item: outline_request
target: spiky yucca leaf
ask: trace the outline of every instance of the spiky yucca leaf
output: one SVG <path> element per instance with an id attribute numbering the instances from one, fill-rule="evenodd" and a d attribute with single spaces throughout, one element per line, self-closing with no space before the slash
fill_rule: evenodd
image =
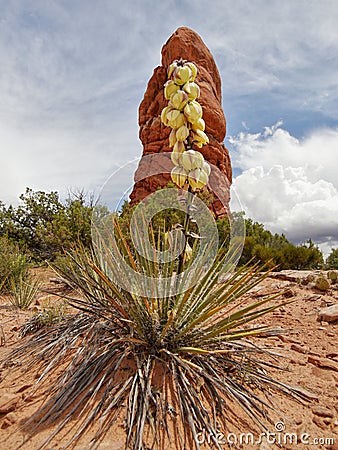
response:
<path id="1" fill-rule="evenodd" d="M 75 446 L 91 426 L 96 431 L 91 442 L 93 449 L 107 435 L 120 416 L 124 420 L 126 435 L 126 448 L 137 450 L 148 448 L 163 448 L 164 442 L 171 441 L 179 448 L 187 447 L 199 449 L 198 433 L 203 429 L 212 437 L 210 445 L 220 446 L 216 438 L 219 421 L 226 426 L 236 403 L 260 427 L 268 427 L 266 409 L 270 407 L 264 394 L 274 389 L 297 398 L 298 391 L 273 379 L 268 370 L 279 368 L 251 338 L 281 332 L 253 322 L 278 307 L 276 295 L 256 301 L 250 299 L 250 290 L 268 277 L 268 272 L 258 271 L 258 266 L 246 266 L 229 275 L 224 267 L 225 256 L 222 251 L 205 274 L 202 268 L 196 273 L 199 283 L 172 296 L 172 285 L 163 282 L 161 298 L 157 289 L 155 298 L 147 298 L 125 290 L 115 284 L 110 278 L 120 274 L 116 264 L 118 250 L 130 266 L 153 279 L 155 285 L 159 276 L 166 277 L 178 269 L 175 262 L 146 261 L 143 257 L 134 256 L 117 225 L 115 231 L 119 239 L 99 242 L 102 252 L 99 261 L 95 253 L 80 248 L 73 254 L 74 270 L 60 270 L 62 276 L 78 287 L 82 295 L 69 298 L 68 302 L 82 312 L 46 331 L 42 330 L 31 339 L 27 339 L 10 357 L 19 359 L 31 368 L 39 367 L 41 374 L 37 387 L 42 393 L 44 384 L 55 372 L 56 382 L 48 392 L 49 401 L 28 422 L 30 432 L 38 431 L 41 425 L 54 424 L 55 430 L 40 448 L 46 448 L 49 442 L 72 422 L 71 436 L 65 448 Z M 67 365 L 61 374 L 57 374 L 60 363 Z M 185 274 L 178 283 L 185 283 L 187 279 Z M 220 282 L 220 276 L 226 277 L 225 281 Z"/>

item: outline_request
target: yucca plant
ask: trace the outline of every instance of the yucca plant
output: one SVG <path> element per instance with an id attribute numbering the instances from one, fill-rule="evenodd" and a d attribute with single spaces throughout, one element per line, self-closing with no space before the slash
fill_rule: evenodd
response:
<path id="1" fill-rule="evenodd" d="M 41 287 L 41 282 L 30 275 L 27 275 L 24 279 L 21 275 L 17 280 L 15 277 L 11 277 L 9 280 L 11 291 L 8 297 L 13 307 L 21 309 L 27 309 L 33 302 L 36 298 L 39 291 Z"/>
<path id="2" fill-rule="evenodd" d="M 66 300 L 80 312 L 53 326 L 39 331 L 31 339 L 27 338 L 9 358 L 18 359 L 29 369 L 39 369 L 40 376 L 36 388 L 43 392 L 44 381 L 53 380 L 52 387 L 46 385 L 47 400 L 26 425 L 30 433 L 52 423 L 56 429 L 38 449 L 46 448 L 56 435 L 63 432 L 68 435 L 68 442 L 63 448 L 75 447 L 84 435 L 93 426 L 90 448 L 97 447 L 114 425 L 122 422 L 126 432 L 125 447 L 135 450 L 162 448 L 170 442 L 178 449 L 200 448 L 199 433 L 206 432 L 210 438 L 206 443 L 221 449 L 217 436 L 220 423 L 225 431 L 232 417 L 237 419 L 239 407 L 261 428 L 269 427 L 268 407 L 274 409 L 268 399 L 272 389 L 296 397 L 299 391 L 274 379 L 270 372 L 279 367 L 267 350 L 256 343 L 255 337 L 275 334 L 281 331 L 257 323 L 258 319 L 285 303 L 276 301 L 280 294 L 254 301 L 250 299 L 250 291 L 268 276 L 268 271 L 257 264 L 247 265 L 234 272 L 232 254 L 237 252 L 236 239 L 232 239 L 228 251 L 219 251 L 200 209 L 196 204 L 196 192 L 208 184 L 211 167 L 194 147 L 200 148 L 208 142 L 201 106 L 197 101 L 199 88 L 195 81 L 197 70 L 195 64 L 180 60 L 170 65 L 163 95 L 169 102 L 160 115 L 162 122 L 172 128 L 169 138 L 169 146 L 174 147 L 171 157 L 174 167 L 171 172 L 172 181 L 182 189 L 174 193 L 186 206 L 185 220 L 169 233 L 163 230 L 155 235 L 142 212 L 131 226 L 132 237 L 138 244 L 138 250 L 131 249 L 121 231 L 117 217 L 113 214 L 93 222 L 93 249 L 89 251 L 80 246 L 71 254 L 72 264 L 55 268 L 80 293 Z M 202 231 L 199 236 L 188 228 L 191 220 L 198 216 Z M 170 196 L 169 190 L 158 195 Z"/>
<path id="3" fill-rule="evenodd" d="M 65 448 L 74 446 L 93 425 L 96 432 L 89 447 L 94 449 L 111 429 L 119 417 L 124 420 L 126 436 L 125 447 L 134 449 L 163 448 L 164 442 L 171 441 L 179 448 L 200 448 L 198 434 L 204 429 L 211 437 L 210 444 L 220 448 L 216 438 L 219 423 L 227 424 L 235 402 L 260 427 L 267 428 L 269 423 L 266 409 L 270 407 L 264 393 L 274 389 L 296 397 L 298 391 L 274 379 L 269 373 L 269 368 L 278 366 L 267 359 L 267 350 L 258 346 L 252 339 L 257 336 L 271 335 L 282 331 L 257 324 L 253 321 L 272 311 L 285 302 L 274 302 L 279 294 L 256 301 L 250 301 L 249 291 L 267 277 L 268 272 L 258 272 L 258 265 L 245 266 L 230 275 L 224 265 L 225 256 L 221 252 L 207 272 L 203 274 L 203 267 L 195 274 L 200 283 L 171 297 L 169 286 L 166 295 L 149 298 L 137 295 L 122 289 L 112 282 L 107 273 L 116 270 L 112 247 L 100 263 L 94 253 L 79 247 L 72 255 L 76 268 L 72 271 L 60 271 L 60 275 L 78 288 L 82 295 L 68 298 L 68 302 L 81 312 L 46 330 L 42 329 L 10 356 L 25 362 L 29 369 L 39 367 L 42 374 L 37 385 L 42 387 L 53 373 L 58 374 L 58 365 L 66 363 L 66 367 L 48 390 L 48 401 L 27 423 L 30 432 L 37 431 L 41 425 L 59 423 L 55 431 L 40 448 L 45 448 L 52 439 L 68 425 L 72 423 L 72 434 Z M 117 222 L 113 219 L 119 246 L 131 266 L 153 279 L 155 285 L 159 271 L 167 275 L 169 263 L 164 263 L 164 269 L 156 259 L 150 262 L 142 258 L 135 258 L 122 235 Z M 227 278 L 224 282 L 219 281 L 222 274 Z M 177 269 L 177 265 L 170 263 L 173 271 Z"/>

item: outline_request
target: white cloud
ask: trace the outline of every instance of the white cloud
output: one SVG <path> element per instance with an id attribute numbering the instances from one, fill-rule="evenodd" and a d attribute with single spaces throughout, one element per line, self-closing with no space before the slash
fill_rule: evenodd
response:
<path id="1" fill-rule="evenodd" d="M 265 224 L 267 228 L 275 232 L 284 233 L 292 240 L 298 242 L 311 238 L 318 243 L 326 243 L 326 251 L 330 244 L 338 241 L 338 160 L 336 156 L 338 145 L 338 130 L 318 130 L 303 140 L 298 140 L 281 128 L 279 123 L 272 127 L 266 127 L 263 132 L 254 134 L 246 133 L 241 133 L 236 137 L 230 139 L 233 149 L 233 164 L 244 171 L 234 179 L 234 187 L 246 212 L 247 216 Z"/>

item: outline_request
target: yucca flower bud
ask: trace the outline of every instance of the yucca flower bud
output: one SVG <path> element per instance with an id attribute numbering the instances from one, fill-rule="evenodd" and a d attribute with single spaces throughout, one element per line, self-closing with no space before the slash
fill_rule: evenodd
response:
<path id="1" fill-rule="evenodd" d="M 207 174 L 208 178 L 211 172 L 211 168 L 209 164 L 210 163 L 208 163 L 205 161 L 204 161 L 202 169 L 206 174 Z"/>
<path id="2" fill-rule="evenodd" d="M 204 159 L 203 155 L 199 152 L 191 149 L 183 153 L 182 158 L 182 166 L 188 171 L 203 167 Z"/>
<path id="3" fill-rule="evenodd" d="M 172 129 L 169 136 L 169 147 L 173 147 L 177 141 L 176 136 L 176 131 L 173 129 Z"/>
<path id="4" fill-rule="evenodd" d="M 161 114 L 161 122 L 166 126 L 170 125 L 169 124 L 169 123 L 167 115 L 169 111 L 172 111 L 172 107 L 167 106 L 163 108 Z"/>
<path id="5" fill-rule="evenodd" d="M 205 122 L 202 118 L 200 119 L 199 119 L 191 125 L 192 130 L 196 131 L 197 130 L 205 131 Z"/>
<path id="6" fill-rule="evenodd" d="M 191 247 L 187 241 L 185 248 L 185 250 L 183 258 L 184 262 L 188 261 L 192 258 L 192 254 L 193 252 Z"/>
<path id="7" fill-rule="evenodd" d="M 168 69 L 168 79 L 170 78 L 174 71 L 177 67 L 177 62 L 178 64 L 177 60 L 172 63 L 170 65 Z"/>
<path id="8" fill-rule="evenodd" d="M 178 141 L 182 141 L 182 142 L 186 140 L 189 135 L 189 130 L 187 126 L 185 125 L 183 125 L 179 127 L 176 132 L 176 138 Z"/>
<path id="9" fill-rule="evenodd" d="M 181 188 L 183 187 L 187 179 L 187 173 L 185 169 L 183 167 L 179 166 L 176 166 L 172 169 L 171 174 L 171 178 L 173 182 Z"/>
<path id="10" fill-rule="evenodd" d="M 170 109 L 168 113 L 167 112 L 167 117 L 168 125 L 172 128 L 176 130 L 178 129 L 184 125 L 186 125 L 186 119 L 183 113 L 180 111 L 176 109 Z"/>
<path id="11" fill-rule="evenodd" d="M 190 101 L 191 100 L 195 100 L 200 94 L 200 89 L 198 85 L 196 83 L 192 82 L 188 82 L 184 84 L 183 89 L 187 94 Z"/>
<path id="12" fill-rule="evenodd" d="M 170 105 L 176 109 L 181 110 L 182 110 L 187 103 L 189 99 L 188 94 L 182 90 L 178 90 L 178 91 L 172 94 L 170 98 L 170 102 L 169 105 Z"/>
<path id="13" fill-rule="evenodd" d="M 184 108 L 184 114 L 189 122 L 193 124 L 202 118 L 202 108 L 200 104 L 196 101 L 190 101 Z"/>
<path id="14" fill-rule="evenodd" d="M 209 143 L 209 139 L 207 135 L 201 130 L 197 130 L 193 132 L 193 141 L 195 142 L 196 146 L 200 148 L 204 145 L 208 143 Z"/>
<path id="15" fill-rule="evenodd" d="M 189 66 L 177 66 L 173 73 L 173 81 L 177 84 L 181 86 L 185 84 L 185 83 L 189 81 L 192 75 L 192 72 Z"/>
<path id="16" fill-rule="evenodd" d="M 190 69 L 192 74 L 189 80 L 189 81 L 194 82 L 195 79 L 197 75 L 197 68 L 195 64 L 191 62 L 189 62 L 185 63 L 185 66 L 188 66 Z"/>
<path id="17" fill-rule="evenodd" d="M 175 84 L 173 80 L 169 80 L 165 83 L 164 88 L 164 95 L 166 100 L 169 100 L 172 94 L 176 93 L 180 88 L 177 84 Z"/>
<path id="18" fill-rule="evenodd" d="M 199 168 L 189 171 L 188 176 L 188 181 L 193 190 L 203 188 L 208 182 L 208 176 L 206 172 L 202 169 Z"/>
<path id="19" fill-rule="evenodd" d="M 171 154 L 171 160 L 175 166 L 182 166 L 182 152 L 176 151 L 174 150 Z"/>
<path id="20" fill-rule="evenodd" d="M 183 153 L 185 150 L 185 144 L 181 141 L 176 141 L 174 146 L 173 151 L 176 152 Z M 176 139 L 176 134 L 175 137 Z"/>

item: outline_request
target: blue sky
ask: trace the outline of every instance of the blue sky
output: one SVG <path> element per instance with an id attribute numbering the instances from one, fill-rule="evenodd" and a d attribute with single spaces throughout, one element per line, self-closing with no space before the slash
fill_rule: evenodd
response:
<path id="1" fill-rule="evenodd" d="M 265 223 L 272 231 L 283 232 L 296 243 L 312 237 L 325 251 L 338 244 L 338 12 L 336 0 L 311 1 L 305 0 L 268 1 L 264 0 L 168 1 L 60 0 L 0 0 L 0 156 L 0 199 L 12 204 L 27 186 L 36 189 L 57 190 L 63 195 L 70 189 L 82 188 L 95 193 L 116 168 L 141 155 L 142 149 L 138 137 L 137 111 L 153 69 L 160 64 L 162 45 L 179 26 L 189 26 L 199 33 L 214 56 L 222 78 L 223 106 L 227 121 L 226 144 L 230 149 L 235 176 L 234 187 L 248 216 Z"/>

